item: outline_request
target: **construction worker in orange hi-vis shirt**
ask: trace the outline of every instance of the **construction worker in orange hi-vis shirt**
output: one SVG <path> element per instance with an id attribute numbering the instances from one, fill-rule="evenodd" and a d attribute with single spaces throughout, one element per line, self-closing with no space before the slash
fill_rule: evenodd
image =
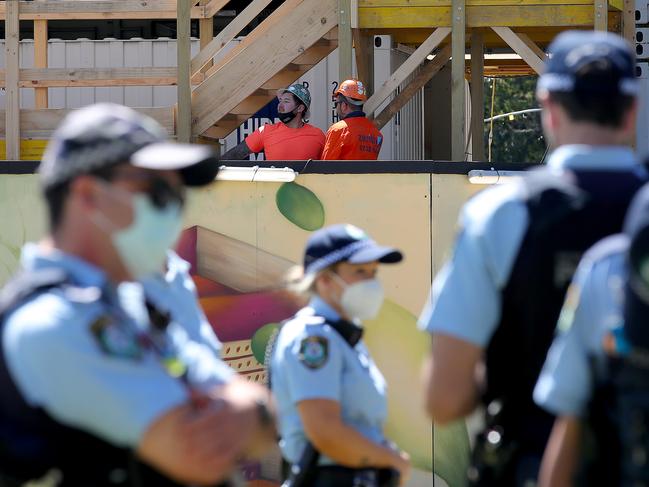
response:
<path id="1" fill-rule="evenodd" d="M 363 82 L 353 79 L 343 81 L 334 94 L 334 101 L 340 121 L 332 125 L 327 132 L 322 156 L 322 160 L 376 160 L 380 152 L 383 136 L 373 123 L 368 119 L 363 111 L 363 105 L 367 98 L 366 89 Z"/>
<path id="2" fill-rule="evenodd" d="M 251 153 L 264 152 L 266 161 L 281 160 L 297 160 L 320 159 L 325 137 L 323 131 L 307 122 L 311 100 L 311 95 L 306 86 L 299 82 L 277 92 L 279 122 L 264 125 L 251 134 L 235 147 L 231 149 L 222 156 L 221 160 L 239 160 L 248 158 Z"/>

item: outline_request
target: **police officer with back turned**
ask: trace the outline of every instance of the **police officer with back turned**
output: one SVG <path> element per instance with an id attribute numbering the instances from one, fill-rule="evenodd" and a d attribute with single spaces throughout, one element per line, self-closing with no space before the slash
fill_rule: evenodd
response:
<path id="1" fill-rule="evenodd" d="M 565 292 L 582 253 L 602 237 L 619 232 L 628 203 L 647 176 L 628 146 L 634 138 L 638 88 L 633 51 L 623 39 L 607 32 L 564 32 L 550 45 L 550 55 L 537 87 L 545 135 L 553 149 L 545 169 L 530 173 L 518 182 L 489 189 L 477 195 L 463 207 L 453 255 L 435 279 L 430 300 L 420 319 L 421 326 L 433 335 L 431 356 L 426 368 L 427 410 L 435 422 L 444 423 L 468 415 L 481 402 L 485 407 L 485 428 L 477 439 L 469 475 L 470 485 L 526 485 L 534 480 L 554 418 L 533 404 L 532 391 L 551 342 Z"/>
<path id="2" fill-rule="evenodd" d="M 649 447 L 649 431 L 646 426 L 649 416 L 649 330 L 647 323 L 649 311 L 649 184 L 638 192 L 628 212 L 623 233 L 605 238 L 588 251 L 582 260 L 567 295 L 558 324 L 558 331 L 535 389 L 534 398 L 539 405 L 557 416 L 542 462 L 539 484 L 544 487 L 607 485 L 643 487 L 649 485 L 649 466 L 645 460 Z"/>
<path id="3" fill-rule="evenodd" d="M 54 133 L 39 170 L 50 221 L 50 234 L 39 244 L 27 244 L 23 250 L 21 272 L 5 287 L 0 298 L 0 394 L 0 484 L 14 486 L 48 475 L 63 486 L 150 486 L 213 485 L 222 480 L 242 456 L 257 454 L 275 439 L 266 391 L 233 375 L 206 346 L 191 341 L 180 327 L 172 327 L 150 302 L 124 307 L 116 286 L 123 281 L 140 280 L 163 269 L 168 251 L 180 234 L 186 186 L 201 186 L 215 179 L 217 162 L 206 147 L 169 143 L 165 132 L 155 121 L 123 106 L 99 103 L 71 113 Z"/>

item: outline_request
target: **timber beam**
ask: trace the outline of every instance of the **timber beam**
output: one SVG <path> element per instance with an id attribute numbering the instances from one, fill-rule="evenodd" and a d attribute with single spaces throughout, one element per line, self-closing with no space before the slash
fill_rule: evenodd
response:
<path id="1" fill-rule="evenodd" d="M 406 105 L 411 98 L 447 64 L 451 56 L 451 46 L 447 45 L 441 49 L 431 62 L 425 64 L 415 76 L 385 108 L 380 113 L 374 120 L 375 125 L 380 129 L 386 125 L 394 115 Z"/>
<path id="2" fill-rule="evenodd" d="M 243 49 L 238 51 L 236 58 L 230 57 L 211 68 L 216 71 L 194 90 L 192 100 L 193 135 L 201 135 L 221 118 L 279 72 L 331 31 L 338 23 L 337 0 L 322 0 L 318 2 L 302 2 L 275 21 L 272 29 L 264 30 L 258 34 L 254 49 Z"/>
<path id="3" fill-rule="evenodd" d="M 19 13 L 20 5 L 16 2 L 7 2 L 7 14 L 5 24 L 5 35 L 6 39 L 5 46 L 6 79 L 5 86 L 6 107 L 5 116 L 5 127 L 6 151 L 5 160 L 20 160 L 20 100 L 19 77 Z"/>
<path id="4" fill-rule="evenodd" d="M 50 137 L 61 122 L 74 109 L 22 109 L 20 112 L 20 118 L 19 123 L 20 133 L 23 138 L 37 138 Z M 162 107 L 140 108 L 135 107 L 134 110 L 151 117 L 158 121 L 165 129 L 170 136 L 175 134 L 173 107 Z M 0 138 L 6 136 L 6 119 L 7 111 L 0 109 Z M 12 119 L 9 126 L 11 131 L 14 124 Z"/>
<path id="5" fill-rule="evenodd" d="M 29 88 L 44 89 L 52 87 L 101 87 L 124 86 L 172 86 L 177 84 L 177 69 L 173 67 L 145 67 L 143 68 L 28 68 L 19 70 L 20 77 L 19 86 L 23 88 Z M 0 69 L 0 87 L 5 86 L 7 73 L 5 69 Z"/>
<path id="6" fill-rule="evenodd" d="M 195 74 L 211 61 L 214 56 L 225 46 L 231 41 L 255 18 L 259 15 L 263 9 L 267 7 L 271 0 L 254 0 L 201 50 L 191 61 L 191 75 Z"/>
<path id="7" fill-rule="evenodd" d="M 100 20 L 117 19 L 121 20 L 132 19 L 176 19 L 177 0 L 55 0 L 33 0 L 29 1 L 23 0 L 18 1 L 12 0 L 11 3 L 17 3 L 20 9 L 19 20 Z M 207 18 L 206 7 L 193 7 L 199 0 L 191 0 L 191 17 L 196 19 Z M 8 2 L 0 2 L 0 20 L 5 20 Z"/>
<path id="8" fill-rule="evenodd" d="M 409 57 L 404 63 L 399 66 L 391 76 L 366 102 L 364 106 L 364 110 L 368 115 L 372 115 L 381 104 L 382 102 L 386 100 L 397 87 L 406 80 L 434 49 L 438 47 L 441 43 L 450 34 L 451 28 L 443 27 L 434 31 Z"/>
<path id="9" fill-rule="evenodd" d="M 542 59 L 538 54 L 539 50 L 538 46 L 536 49 L 530 47 L 527 42 L 522 39 L 508 27 L 491 27 L 524 61 L 538 74 L 541 74 L 543 69 L 545 54 Z"/>
<path id="10" fill-rule="evenodd" d="M 452 36 L 451 85 L 451 156 L 454 161 L 464 161 L 466 157 L 466 93 L 465 86 L 466 64 L 465 58 L 466 48 L 466 0 L 452 0 Z"/>
<path id="11" fill-rule="evenodd" d="M 472 143 L 471 158 L 472 161 L 481 161 L 485 160 L 484 147 L 484 48 L 484 37 L 482 29 L 472 29 L 471 34 L 471 79 L 470 83 L 471 101 L 471 139 Z"/>

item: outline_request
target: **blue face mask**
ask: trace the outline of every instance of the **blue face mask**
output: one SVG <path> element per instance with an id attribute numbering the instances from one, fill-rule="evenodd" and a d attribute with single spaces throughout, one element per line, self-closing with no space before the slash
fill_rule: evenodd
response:
<path id="1" fill-rule="evenodd" d="M 176 203 L 167 204 L 163 209 L 157 208 L 145 194 L 131 194 L 134 217 L 132 224 L 125 228 L 115 231 L 115 226 L 103 214 L 95 214 L 95 221 L 105 232 L 110 234 L 113 245 L 117 251 L 123 263 L 133 278 L 138 280 L 153 274 L 163 272 L 168 250 L 174 246 L 182 230 L 181 206 Z"/>

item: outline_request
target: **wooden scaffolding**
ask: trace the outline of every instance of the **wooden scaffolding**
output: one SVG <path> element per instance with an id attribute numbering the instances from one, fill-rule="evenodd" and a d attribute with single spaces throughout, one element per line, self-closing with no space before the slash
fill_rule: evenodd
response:
<path id="1" fill-rule="evenodd" d="M 340 80 L 351 76 L 354 51 L 358 75 L 366 82 L 372 94 L 364 109 L 382 127 L 449 61 L 452 66 L 452 159 L 463 161 L 467 136 L 465 128 L 466 104 L 472 105 L 472 118 L 473 146 L 474 159 L 483 159 L 483 75 L 539 73 L 548 43 L 559 31 L 576 28 L 614 31 L 635 42 L 635 0 L 285 0 L 235 47 L 214 63 L 213 58 L 269 6 L 271 0 L 253 0 L 219 34 L 212 36 L 213 17 L 227 5 L 228 0 L 8 0 L 0 3 L 0 18 L 5 21 L 6 68 L 0 71 L 0 82 L 5 89 L 6 111 L 0 118 L 0 135 L 5 134 L 7 161 L 20 159 L 20 139 L 34 132 L 50 133 L 68 111 L 48 108 L 48 87 L 143 86 L 178 86 L 177 106 L 142 109 L 162 123 L 172 135 L 185 142 L 197 137 L 223 138 L 273 98 L 277 89 L 289 85 L 338 47 Z M 86 68 L 72 69 L 48 67 L 48 20 L 149 19 L 177 19 L 178 68 L 145 67 L 98 69 Z M 380 86 L 373 86 L 373 41 L 376 34 L 390 34 L 395 42 L 412 46 L 412 55 Z M 19 20 L 34 22 L 34 68 L 19 69 Z M 193 58 L 190 53 L 190 20 L 199 18 L 201 51 Z M 35 109 L 20 109 L 20 87 L 35 89 Z M 485 50 L 509 48 L 519 57 L 512 60 L 490 59 Z M 399 93 L 379 113 L 379 108 L 401 86 Z M 470 100 L 466 100 L 465 78 L 471 83 Z"/>

